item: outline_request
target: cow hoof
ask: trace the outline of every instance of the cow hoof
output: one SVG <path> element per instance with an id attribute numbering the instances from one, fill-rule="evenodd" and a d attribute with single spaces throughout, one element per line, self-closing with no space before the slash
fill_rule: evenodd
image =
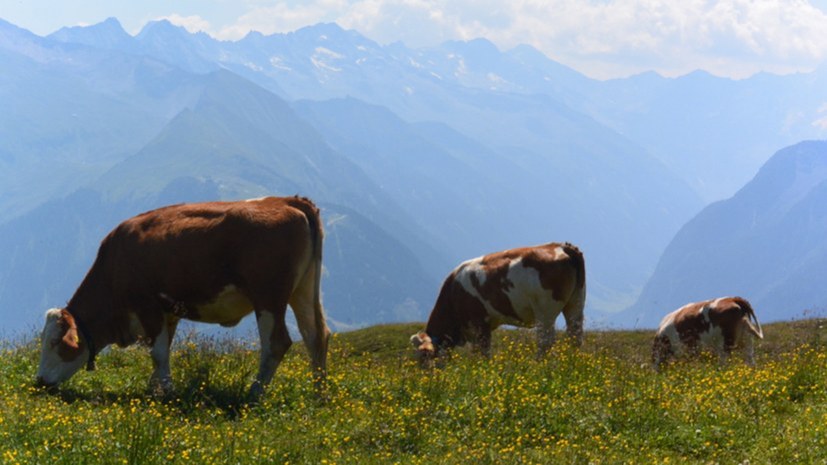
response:
<path id="1" fill-rule="evenodd" d="M 256 380 L 251 386 L 248 394 L 248 398 L 249 402 L 254 403 L 258 402 L 264 393 L 264 385 L 260 381 Z"/>
<path id="2" fill-rule="evenodd" d="M 171 379 L 168 378 L 164 379 L 154 379 L 150 380 L 149 387 L 149 391 L 152 396 L 158 399 L 165 399 L 170 397 L 174 392 L 174 386 Z"/>

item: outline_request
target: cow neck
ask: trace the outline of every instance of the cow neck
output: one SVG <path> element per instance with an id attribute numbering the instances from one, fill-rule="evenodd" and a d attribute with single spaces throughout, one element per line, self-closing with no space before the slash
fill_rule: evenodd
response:
<path id="1" fill-rule="evenodd" d="M 89 350 L 89 354 L 86 367 L 87 371 L 93 371 L 95 368 L 95 358 L 97 353 L 95 341 L 90 332 L 83 319 L 79 317 L 77 313 L 72 310 L 70 306 L 67 306 L 66 310 L 73 318 L 77 329 L 81 337 L 87 345 Z"/>
<path id="2" fill-rule="evenodd" d="M 425 331 L 431 339 L 432 343 L 440 348 L 447 349 L 456 344 L 456 338 L 459 334 L 460 330 L 454 317 L 443 307 L 437 307 L 438 310 L 433 311 L 426 325 Z"/>

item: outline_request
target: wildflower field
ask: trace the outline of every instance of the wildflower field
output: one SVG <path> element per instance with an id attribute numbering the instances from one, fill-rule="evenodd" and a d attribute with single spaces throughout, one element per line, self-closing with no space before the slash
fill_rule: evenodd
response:
<path id="1" fill-rule="evenodd" d="M 373 464 L 724 463 L 827 464 L 827 320 L 813 319 L 765 326 L 766 339 L 756 346 L 756 368 L 746 367 L 737 356 L 723 365 L 711 357 L 674 363 L 658 374 L 649 367 L 651 332 L 589 331 L 581 351 L 559 342 L 545 358 L 536 359 L 534 335 L 527 331 L 497 330 L 492 359 L 484 359 L 468 350 L 459 350 L 434 369 L 421 369 L 415 361 L 407 338 L 423 325 L 390 325 L 334 335 L 331 342 L 330 375 L 323 396 L 315 391 L 302 345 L 295 343 L 263 399 L 254 405 L 245 402 L 246 391 L 257 366 L 257 353 L 251 344 L 189 336 L 176 341 L 171 362 L 177 393 L 166 399 L 155 398 L 146 391 L 151 363 L 146 348 L 112 349 L 99 356 L 96 372 L 80 372 L 54 394 L 32 387 L 40 350 L 34 340 L 4 344 L 0 360 L 0 464 Z"/>

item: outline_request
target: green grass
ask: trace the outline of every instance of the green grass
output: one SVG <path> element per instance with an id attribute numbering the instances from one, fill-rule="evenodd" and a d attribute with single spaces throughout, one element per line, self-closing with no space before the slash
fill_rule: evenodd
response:
<path id="1" fill-rule="evenodd" d="M 710 357 L 675 363 L 659 374 L 649 368 L 651 331 L 589 331 L 582 351 L 560 342 L 545 359 L 536 360 L 534 336 L 528 331 L 497 330 L 492 359 L 484 359 L 462 348 L 434 369 L 421 369 L 415 361 L 407 338 L 423 325 L 387 325 L 334 335 L 331 345 L 329 381 L 323 397 L 314 390 L 308 360 L 299 344 L 294 345 L 260 404 L 250 405 L 244 399 L 258 360 L 253 345 L 187 336 L 175 344 L 172 362 L 177 391 L 170 399 L 159 400 L 146 393 L 151 364 L 146 348 L 114 349 L 99 356 L 98 371 L 78 373 L 55 394 L 31 386 L 39 357 L 37 340 L 8 343 L 0 356 L 0 464 L 82 464 L 86 463 L 139 464 L 399 463 L 403 464 L 600 463 L 827 463 L 827 321 L 814 319 L 765 326 L 766 339 L 756 347 L 757 367 L 747 368 L 737 357 L 723 366 Z"/>

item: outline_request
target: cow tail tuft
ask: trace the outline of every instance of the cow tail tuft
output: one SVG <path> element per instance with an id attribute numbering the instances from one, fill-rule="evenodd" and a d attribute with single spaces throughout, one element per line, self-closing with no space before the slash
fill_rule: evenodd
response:
<path id="1" fill-rule="evenodd" d="M 748 326 L 750 330 L 754 335 L 760 339 L 763 339 L 764 335 L 761 326 L 753 309 L 750 303 L 745 299 L 738 297 L 736 300 L 741 308 L 743 309 L 748 319 Z"/>

